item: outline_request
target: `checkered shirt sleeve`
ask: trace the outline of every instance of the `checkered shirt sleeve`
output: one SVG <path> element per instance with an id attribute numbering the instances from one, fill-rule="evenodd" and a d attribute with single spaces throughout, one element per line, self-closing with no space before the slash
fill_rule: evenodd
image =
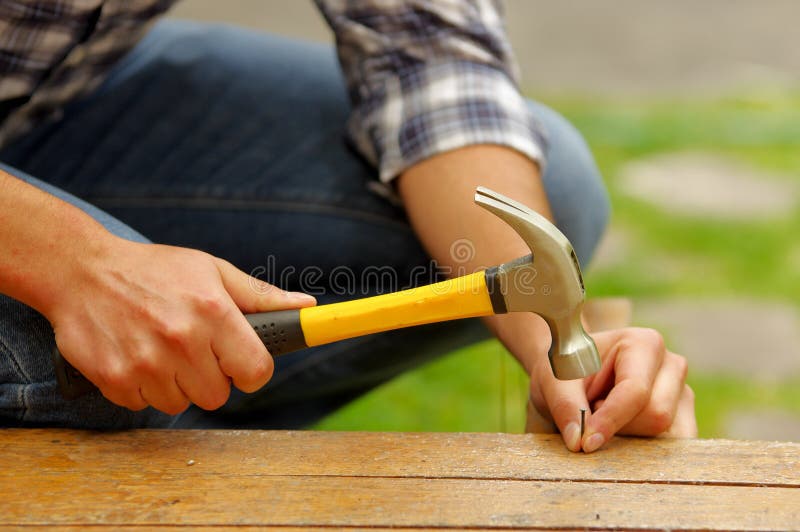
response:
<path id="1" fill-rule="evenodd" d="M 112 66 L 139 41 L 154 18 L 168 9 L 175 0 L 0 0 L 0 146 L 23 134 L 35 125 L 59 117 L 65 105 L 90 92 L 100 84 Z"/>
<path id="2" fill-rule="evenodd" d="M 474 144 L 492 144 L 510 147 L 543 165 L 546 139 L 543 130 L 531 115 L 516 83 L 516 65 L 505 31 L 501 8 L 497 0 L 315 0 L 336 35 L 339 56 L 353 108 L 348 124 L 348 136 L 358 149 L 378 167 L 381 181 L 389 182 L 411 165 L 435 154 Z"/>

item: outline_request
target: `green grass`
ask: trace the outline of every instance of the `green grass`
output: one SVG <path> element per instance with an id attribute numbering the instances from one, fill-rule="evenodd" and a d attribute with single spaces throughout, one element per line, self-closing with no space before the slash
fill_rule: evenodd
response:
<path id="1" fill-rule="evenodd" d="M 631 260 L 613 269 L 589 270 L 586 276 L 588 296 L 623 295 L 636 298 L 661 296 L 754 297 L 782 301 L 800 307 L 800 212 L 765 222 L 723 222 L 668 213 L 626 195 L 617 182 L 618 171 L 625 162 L 665 152 L 700 151 L 727 155 L 742 163 L 784 175 L 788 179 L 800 180 L 800 93 L 767 91 L 710 100 L 640 101 L 611 102 L 586 99 L 544 99 L 561 112 L 586 136 L 608 185 L 614 206 L 613 224 L 624 229 L 632 239 Z M 523 429 L 528 380 L 498 342 L 489 341 L 453 353 L 382 386 L 319 423 L 317 428 L 335 430 L 488 431 L 518 432 Z M 722 420 L 735 408 L 782 408 L 800 413 L 800 376 L 789 376 L 785 381 L 766 384 L 730 376 L 692 374 L 689 380 L 697 395 L 697 415 L 702 437 L 720 436 Z M 674 275 L 653 275 L 665 261 L 671 264 Z"/>
<path id="2" fill-rule="evenodd" d="M 489 340 L 449 354 L 419 369 L 405 374 L 353 402 L 318 424 L 315 428 L 325 430 L 433 431 L 523 432 L 527 394 L 527 376 L 517 363 L 497 341 Z"/>
<path id="3" fill-rule="evenodd" d="M 752 381 L 739 377 L 723 375 L 691 375 L 688 381 L 697 394 L 696 409 L 701 437 L 716 437 L 722 434 L 722 423 L 728 414 L 735 411 L 757 410 L 763 408 L 773 408 L 785 410 L 800 415 L 800 378 L 788 379 L 784 382 L 772 383 Z"/>
<path id="4" fill-rule="evenodd" d="M 800 267 L 789 267 L 800 253 L 800 212 L 762 222 L 735 222 L 676 216 L 627 196 L 615 179 L 621 165 L 631 160 L 666 152 L 699 151 L 724 154 L 742 163 L 776 172 L 788 179 L 800 180 L 800 94 L 771 94 L 769 99 L 762 95 L 707 101 L 607 104 L 568 102 L 559 107 L 587 137 L 609 186 L 614 208 L 614 222 L 634 238 L 634 259 L 627 266 L 589 276 L 591 295 L 626 294 L 636 296 L 659 295 L 727 295 L 769 298 L 800 305 Z M 653 277 L 648 266 L 665 261 L 683 261 L 703 274 Z"/>

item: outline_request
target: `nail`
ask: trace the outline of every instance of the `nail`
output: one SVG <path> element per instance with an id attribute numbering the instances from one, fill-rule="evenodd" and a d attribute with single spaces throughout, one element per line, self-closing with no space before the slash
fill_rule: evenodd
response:
<path id="1" fill-rule="evenodd" d="M 569 450 L 574 451 L 578 451 L 580 448 L 580 428 L 578 424 L 574 422 L 570 422 L 565 428 L 563 435 L 564 440 Z"/>
<path id="2" fill-rule="evenodd" d="M 580 427 L 580 435 L 581 439 L 584 435 L 585 431 L 585 419 L 586 409 L 581 407 L 580 412 L 581 416 Z"/>
<path id="3" fill-rule="evenodd" d="M 586 439 L 585 443 L 583 447 L 585 452 L 589 453 L 593 452 L 598 449 L 603 445 L 605 441 L 603 435 L 600 433 L 594 433 Z"/>

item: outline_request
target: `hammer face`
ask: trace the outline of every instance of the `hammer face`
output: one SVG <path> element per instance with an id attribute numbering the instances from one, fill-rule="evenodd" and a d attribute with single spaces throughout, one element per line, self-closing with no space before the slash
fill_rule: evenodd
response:
<path id="1" fill-rule="evenodd" d="M 595 344 L 582 328 L 580 314 L 585 295 L 584 285 L 578 262 L 571 244 L 563 234 L 545 218 L 527 207 L 488 189 L 481 187 L 476 192 L 475 201 L 510 225 L 526 242 L 533 254 L 498 266 L 496 273 L 508 312 L 525 311 L 537 313 L 548 323 L 552 337 L 550 360 L 555 376 L 560 379 L 582 378 L 599 371 L 600 361 Z"/>
<path id="2" fill-rule="evenodd" d="M 584 331 L 580 318 L 580 309 L 581 305 L 575 315 L 554 323 L 548 322 L 552 337 L 552 341 L 549 356 L 551 367 L 556 378 L 566 380 L 582 378 L 600 371 L 601 363 L 597 349 L 593 339 Z"/>

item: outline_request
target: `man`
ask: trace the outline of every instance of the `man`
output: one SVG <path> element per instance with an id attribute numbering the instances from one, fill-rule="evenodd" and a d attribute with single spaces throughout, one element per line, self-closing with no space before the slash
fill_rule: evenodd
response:
<path id="1" fill-rule="evenodd" d="M 273 380 L 273 360 L 241 314 L 314 305 L 310 295 L 280 290 L 246 275 L 271 257 L 278 271 L 316 269 L 328 273 L 341 264 L 361 273 L 373 266 L 390 267 L 403 279 L 431 258 L 448 271 L 473 271 L 529 253 L 514 231 L 471 203 L 475 186 L 484 185 L 528 205 L 554 220 L 571 240 L 582 263 L 587 264 L 607 218 L 606 197 L 589 151 L 577 133 L 557 113 L 521 97 L 514 81 L 513 58 L 495 2 L 317 1 L 335 34 L 345 87 L 332 52 L 324 47 L 217 26 L 162 21 L 147 31 L 146 23 L 169 7 L 170 0 L 0 1 L 0 97 L 2 101 L 0 199 L 0 294 L 0 400 L 3 425 L 65 425 L 83 427 L 178 426 L 302 426 L 408 367 L 482 335 L 472 320 L 370 336 L 299 352 L 279 359 Z M 548 365 L 549 329 L 539 317 L 513 313 L 484 321 L 531 374 L 531 397 L 538 411 L 555 421 L 569 450 L 593 452 L 616 434 L 695 436 L 693 397 L 685 382 L 686 360 L 666 350 L 658 332 L 630 328 L 593 335 L 603 358 L 603 370 L 584 381 L 556 381 Z M 70 403 L 59 398 L 50 364 L 53 332 L 61 353 L 102 391 Z M 473 252 L 464 257 L 451 252 L 454 243 L 466 241 Z M 578 429 L 580 408 L 590 408 L 584 437 Z M 309 289 L 290 277 L 286 287 Z"/>

